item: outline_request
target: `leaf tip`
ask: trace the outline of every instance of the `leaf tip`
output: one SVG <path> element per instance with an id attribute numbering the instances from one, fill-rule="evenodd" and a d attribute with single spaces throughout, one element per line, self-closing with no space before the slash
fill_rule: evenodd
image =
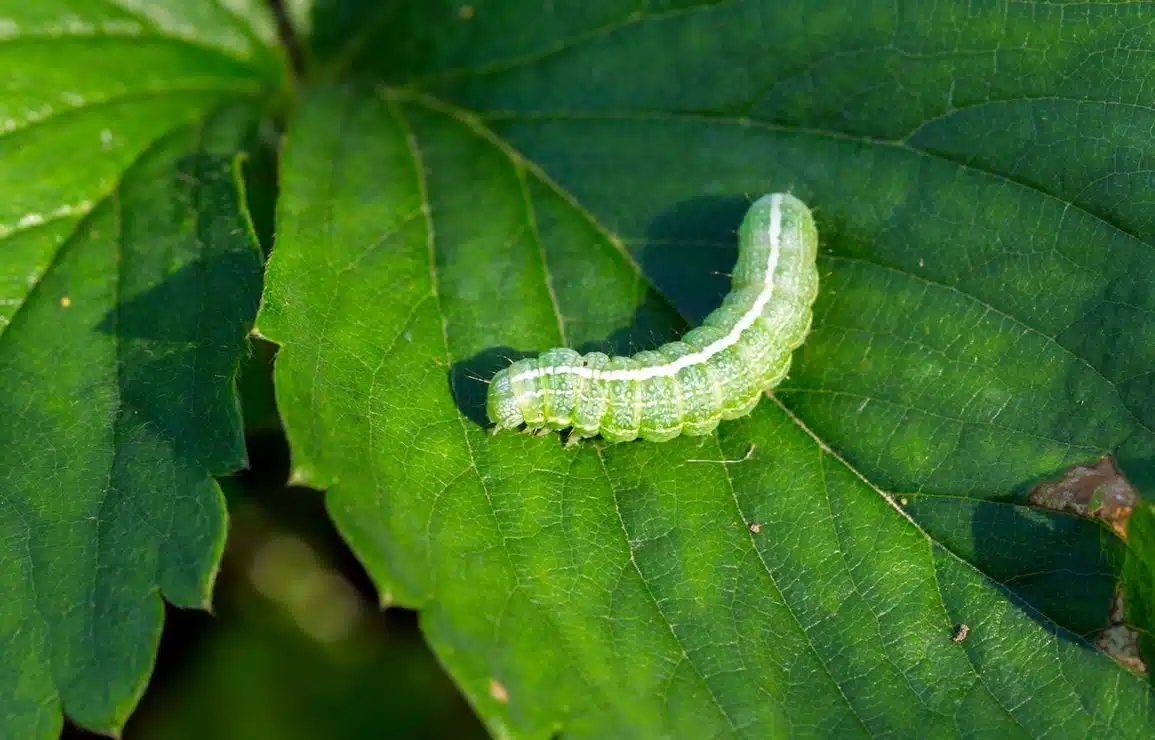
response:
<path id="1" fill-rule="evenodd" d="M 321 486 L 313 485 L 316 480 L 315 472 L 303 466 L 296 466 L 291 471 L 288 480 L 288 485 L 293 486 L 297 486 L 312 487 L 316 488 Z"/>

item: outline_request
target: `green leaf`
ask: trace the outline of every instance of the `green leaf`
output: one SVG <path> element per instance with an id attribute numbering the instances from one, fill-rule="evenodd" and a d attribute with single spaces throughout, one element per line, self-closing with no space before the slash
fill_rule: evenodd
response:
<path id="1" fill-rule="evenodd" d="M 242 17 L 245 3 L 185 2 L 0 0 L 0 250 L 0 583 L 6 596 L 0 610 L 0 737 L 57 737 L 64 711 L 82 727 L 117 733 L 142 692 L 154 658 L 163 615 L 161 597 L 181 606 L 206 608 L 226 526 L 223 499 L 213 476 L 227 473 L 245 462 L 234 380 L 259 298 L 261 259 L 247 218 L 233 158 L 259 112 L 252 105 L 279 81 L 280 62 Z"/>
<path id="2" fill-rule="evenodd" d="M 382 86 L 318 88 L 295 114 L 284 154 L 277 236 L 258 328 L 279 345 L 275 386 L 299 481 L 326 488 L 329 510 L 389 602 L 419 607 L 427 637 L 496 736 L 664 736 L 1149 736 L 1151 689 L 1092 646 L 1112 604 L 1120 543 L 1091 522 L 1026 506 L 1029 488 L 1069 466 L 1111 452 L 1141 488 L 1155 482 L 1155 295 L 1149 285 L 1155 259 L 1144 199 L 1151 161 L 1142 51 L 1149 43 L 1144 7 L 959 3 L 652 3 L 642 12 L 611 2 L 499 4 L 395 3 L 363 47 L 332 56 L 359 73 L 375 67 Z M 556 437 L 487 436 L 481 412 L 485 378 L 512 357 L 561 345 L 634 351 L 673 337 L 719 302 L 735 255 L 734 231 L 751 197 L 789 189 L 818 209 L 822 282 L 813 333 L 796 355 L 792 378 L 752 413 L 708 438 L 563 449 Z"/>
<path id="3" fill-rule="evenodd" d="M 1138 628 L 1138 641 L 1144 656 L 1150 665 L 1150 656 L 1155 653 L 1155 604 L 1155 506 L 1149 501 L 1140 501 L 1132 513 L 1127 525 L 1128 545 L 1127 557 L 1123 569 L 1123 594 L 1126 622 Z"/>

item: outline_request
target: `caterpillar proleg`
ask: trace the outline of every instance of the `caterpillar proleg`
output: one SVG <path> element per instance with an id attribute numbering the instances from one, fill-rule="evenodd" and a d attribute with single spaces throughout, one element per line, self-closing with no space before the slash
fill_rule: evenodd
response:
<path id="1" fill-rule="evenodd" d="M 721 419 L 736 419 L 751 412 L 765 391 L 781 383 L 789 369 L 792 351 L 802 344 L 810 328 L 813 302 L 818 292 L 817 232 L 810 208 L 791 194 L 777 193 L 758 198 L 746 213 L 739 231 L 739 254 L 730 289 L 720 306 L 680 340 L 628 357 L 611 357 L 596 351 L 583 356 L 570 348 L 551 349 L 535 358 L 519 360 L 496 374 L 488 387 L 487 412 L 496 429 L 561 430 L 572 426 L 571 441 L 600 435 L 609 442 L 669 440 L 681 434 L 704 435 L 713 431 Z"/>

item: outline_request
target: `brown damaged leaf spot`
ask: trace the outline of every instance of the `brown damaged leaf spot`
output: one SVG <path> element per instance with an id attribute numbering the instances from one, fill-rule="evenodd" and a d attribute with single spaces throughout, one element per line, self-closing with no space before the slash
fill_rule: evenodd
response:
<path id="1" fill-rule="evenodd" d="M 1146 675 L 1148 671 L 1147 663 L 1141 658 L 1139 633 L 1125 624 L 1125 607 L 1123 589 L 1119 588 L 1112 602 L 1108 625 L 1100 634 L 1096 641 L 1096 646 L 1124 666 L 1137 673 Z"/>
<path id="2" fill-rule="evenodd" d="M 969 633 L 969 626 L 965 624 L 959 624 L 955 629 L 951 639 L 954 642 L 961 642 L 965 640 Z"/>
<path id="3" fill-rule="evenodd" d="M 1123 540 L 1127 540 L 1127 527 L 1130 517 L 1140 498 L 1139 493 L 1119 470 L 1112 455 L 1108 454 L 1092 465 L 1075 465 L 1056 480 L 1040 484 L 1029 493 L 1028 503 L 1039 507 L 1103 521 Z M 1126 623 L 1125 591 L 1120 583 L 1112 601 L 1108 615 L 1107 625 L 1096 639 L 1096 647 L 1130 670 L 1146 675 L 1148 668 L 1140 653 L 1140 634 Z"/>
<path id="4" fill-rule="evenodd" d="M 509 697 L 508 692 L 504 686 L 498 681 L 495 679 L 491 679 L 489 686 L 490 693 L 493 699 L 503 704 L 508 703 Z"/>
<path id="5" fill-rule="evenodd" d="M 1119 470 L 1112 455 L 1108 454 L 1092 465 L 1077 465 L 1071 468 L 1058 479 L 1037 485 L 1028 496 L 1028 503 L 1035 506 L 1100 520 L 1108 524 L 1121 538 L 1126 539 L 1126 528 L 1128 519 L 1139 498 L 1139 493 Z"/>

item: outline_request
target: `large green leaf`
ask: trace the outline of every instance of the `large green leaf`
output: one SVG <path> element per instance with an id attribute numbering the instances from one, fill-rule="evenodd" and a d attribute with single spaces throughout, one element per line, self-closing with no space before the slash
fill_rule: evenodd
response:
<path id="1" fill-rule="evenodd" d="M 284 153 L 277 236 L 258 328 L 281 346 L 275 380 L 298 480 L 327 489 L 330 511 L 390 602 L 419 607 L 428 639 L 497 735 L 602 737 L 831 735 L 1148 736 L 1155 727 L 1149 686 L 1091 646 L 1109 611 L 1120 547 L 1093 522 L 1025 506 L 1032 484 L 1109 450 L 1141 487 L 1154 482 L 1155 251 L 1145 197 L 1152 170 L 1144 54 L 1153 42 L 1145 4 L 736 2 L 703 3 L 535 2 L 468 5 L 414 0 L 367 9 L 359 46 L 332 52 L 332 67 L 376 68 L 380 86 L 316 88 L 295 115 Z M 814 328 L 787 383 L 753 412 L 708 438 L 564 449 L 556 437 L 488 436 L 482 424 L 483 379 L 514 356 L 559 345 L 640 349 L 675 335 L 719 302 L 735 255 L 734 231 L 751 197 L 787 188 L 818 208 L 822 282 Z"/>
<path id="2" fill-rule="evenodd" d="M 238 187 L 233 157 L 257 115 L 248 100 L 279 83 L 280 63 L 265 39 L 240 14 L 257 18 L 258 4 L 175 1 L 146 3 L 124 0 L 0 0 L 0 401 L 0 689 L 0 737 L 55 737 L 62 725 L 62 708 L 80 725 L 116 733 L 139 697 L 150 672 L 162 623 L 161 596 L 181 606 L 207 606 L 226 525 L 223 499 L 211 474 L 223 474 L 244 463 L 243 439 L 233 383 L 259 297 L 261 264 Z"/>

